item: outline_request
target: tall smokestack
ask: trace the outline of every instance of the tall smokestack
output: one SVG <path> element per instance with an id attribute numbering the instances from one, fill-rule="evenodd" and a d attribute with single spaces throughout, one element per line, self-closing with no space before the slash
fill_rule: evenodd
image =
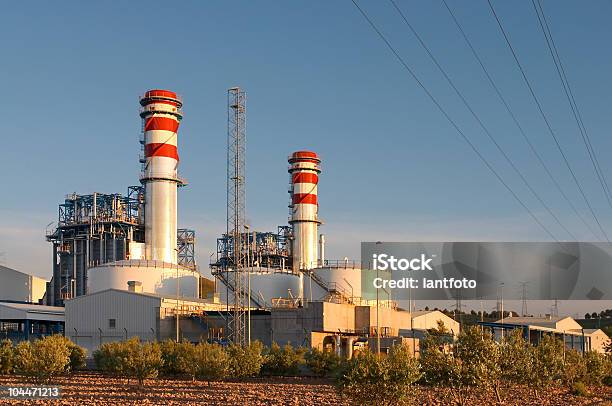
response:
<path id="1" fill-rule="evenodd" d="M 321 161 L 316 153 L 308 151 L 296 151 L 288 158 L 289 166 L 288 171 L 291 177 L 291 205 L 291 218 L 289 222 L 293 228 L 293 270 L 310 269 L 316 267 L 318 259 L 317 250 L 319 221 L 318 216 L 317 187 Z"/>
<path id="2" fill-rule="evenodd" d="M 176 93 L 166 90 L 149 90 L 140 98 L 141 110 L 140 115 L 143 121 L 145 162 L 141 176 L 141 182 L 145 189 L 145 258 L 149 260 L 158 260 L 177 264 L 177 187 L 182 183 L 179 179 L 177 170 L 179 160 L 177 146 L 177 133 L 182 115 L 181 108 L 183 103 Z"/>

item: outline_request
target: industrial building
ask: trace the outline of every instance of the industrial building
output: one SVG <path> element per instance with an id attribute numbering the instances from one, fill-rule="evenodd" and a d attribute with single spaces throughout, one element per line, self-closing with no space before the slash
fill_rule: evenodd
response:
<path id="1" fill-rule="evenodd" d="M 256 231 L 245 222 L 245 137 L 246 95 L 239 87 L 228 90 L 227 229 L 217 240 L 217 255 L 209 266 L 219 284 L 201 276 L 196 265 L 194 247 L 195 231 L 177 229 L 177 189 L 187 184 L 178 174 L 178 131 L 182 118 L 182 100 L 176 93 L 166 90 L 149 90 L 140 98 L 142 127 L 141 185 L 128 188 L 127 195 L 114 194 L 68 195 L 59 208 L 58 222 L 46 235 L 53 248 L 53 277 L 46 290 L 45 303 L 65 306 L 65 335 L 78 344 L 92 350 L 105 342 L 137 336 L 145 340 L 184 339 L 197 342 L 203 340 L 244 344 L 258 339 L 268 346 L 273 342 L 331 349 L 350 358 L 354 350 L 369 344 L 385 351 L 394 344 L 405 342 L 418 352 L 418 338 L 441 321 L 456 335 L 459 331 L 458 324 L 440 312 L 411 313 L 397 307 L 389 293 L 376 292 L 368 281 L 374 277 L 358 263 L 347 259 L 333 260 L 325 258 L 325 236 L 320 232 L 318 188 L 322 159 L 317 153 L 305 150 L 296 151 L 288 156 L 289 194 L 289 224 L 278 226 L 276 231 Z"/>
<path id="2" fill-rule="evenodd" d="M 48 306 L 35 304 L 0 302 L 0 338 L 6 338 L 15 341 L 27 340 L 53 334 L 60 334 L 64 332 L 64 315 L 65 311 L 64 307 Z"/>
<path id="3" fill-rule="evenodd" d="M 44 298 L 47 281 L 42 278 L 30 275 L 5 266 L 0 265 L 0 277 L 2 281 L 0 285 L 0 298 L 4 301 L 8 301 L 30 303 L 37 303 Z"/>
<path id="4" fill-rule="evenodd" d="M 178 313 L 180 338 L 196 342 L 209 339 L 210 332 L 205 317 L 206 312 L 224 311 L 226 305 L 208 300 L 180 298 L 173 296 L 163 296 L 142 292 L 133 284 L 131 290 L 109 289 L 77 297 L 66 301 L 66 313 L 65 336 L 91 352 L 100 345 L 106 342 L 126 339 L 135 336 L 148 341 L 157 341 L 176 338 Z"/>
<path id="5" fill-rule="evenodd" d="M 534 345 L 538 344 L 544 335 L 552 335 L 558 338 L 564 342 L 566 348 L 573 349 L 583 352 L 593 351 L 604 353 L 604 347 L 609 341 L 608 336 L 600 329 L 585 329 L 571 317 L 555 317 L 548 316 L 544 317 L 509 317 L 493 322 L 484 322 L 478 323 L 484 326 L 489 327 L 493 332 L 496 339 L 498 340 L 509 331 L 519 329 L 523 331 L 523 337 Z"/>

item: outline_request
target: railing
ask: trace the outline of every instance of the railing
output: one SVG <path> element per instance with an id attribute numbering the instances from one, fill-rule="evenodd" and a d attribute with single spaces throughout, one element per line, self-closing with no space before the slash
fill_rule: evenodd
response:
<path id="1" fill-rule="evenodd" d="M 345 259 L 335 259 L 331 260 L 326 260 L 320 261 L 322 260 L 312 262 L 310 268 L 322 268 L 327 267 L 325 268 L 346 269 L 361 269 L 361 262 L 353 260 Z"/>

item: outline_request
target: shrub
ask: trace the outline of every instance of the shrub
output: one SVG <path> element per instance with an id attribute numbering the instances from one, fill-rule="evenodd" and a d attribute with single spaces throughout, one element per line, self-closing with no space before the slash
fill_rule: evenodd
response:
<path id="1" fill-rule="evenodd" d="M 86 350 L 74 343 L 68 338 L 64 336 L 58 335 L 54 335 L 57 339 L 62 341 L 64 345 L 68 348 L 69 352 L 69 357 L 70 361 L 67 367 L 67 371 L 72 371 L 84 368 L 86 364 Z"/>
<path id="2" fill-rule="evenodd" d="M 567 385 L 571 388 L 575 383 L 583 380 L 587 374 L 587 368 L 586 364 L 585 359 L 582 354 L 575 350 L 571 349 L 570 350 L 566 350 L 563 370 L 562 379 L 563 383 Z"/>
<path id="3" fill-rule="evenodd" d="M 528 384 L 536 390 L 541 388 L 545 388 L 555 381 L 561 378 L 563 374 L 563 353 L 564 351 L 562 342 L 556 338 L 550 335 L 544 335 L 537 346 L 530 348 L 532 367 L 529 372 L 528 379 Z"/>
<path id="4" fill-rule="evenodd" d="M 501 377 L 503 380 L 517 384 L 527 384 L 533 367 L 531 345 L 524 338 L 520 329 L 517 329 L 504 336 L 500 346 L 500 367 Z"/>
<path id="5" fill-rule="evenodd" d="M 229 369 L 229 358 L 227 353 L 221 346 L 216 344 L 200 343 L 195 348 L 193 371 L 195 377 L 199 379 L 207 380 L 209 385 L 211 381 L 221 379 L 227 376 Z"/>
<path id="6" fill-rule="evenodd" d="M 0 343 L 0 374 L 8 374 L 12 373 L 14 369 L 15 357 L 15 352 L 11 340 L 2 340 Z"/>
<path id="7" fill-rule="evenodd" d="M 586 371 L 584 381 L 586 384 L 597 385 L 601 385 L 605 377 L 611 373 L 610 368 L 610 361 L 602 354 L 592 351 L 584 353 L 584 362 L 586 367 Z"/>
<path id="8" fill-rule="evenodd" d="M 32 342 L 26 341 L 19 343 L 15 348 L 15 369 L 19 374 L 41 380 L 47 381 L 52 377 L 60 374 L 64 372 L 69 368 L 70 360 L 70 351 L 62 336 L 55 335 L 46 337 Z"/>
<path id="9" fill-rule="evenodd" d="M 380 357 L 368 350 L 363 352 L 342 364 L 342 368 L 337 379 L 337 389 L 344 396 L 350 399 L 351 403 L 363 405 L 394 405 L 402 403 L 411 395 L 410 388 L 420 377 L 419 364 L 412 356 L 408 348 L 404 346 L 394 346 L 387 357 Z"/>
<path id="10" fill-rule="evenodd" d="M 590 395 L 589 391 L 587 389 L 586 385 L 583 383 L 578 381 L 578 382 L 573 383 L 571 391 L 573 395 L 578 396 L 586 397 Z"/>
<path id="11" fill-rule="evenodd" d="M 127 372 L 125 368 L 128 364 L 122 360 L 127 357 L 126 347 L 123 342 L 111 342 L 102 344 L 93 354 L 94 361 L 98 369 L 102 370 L 104 372 L 121 376 L 127 376 Z"/>
<path id="12" fill-rule="evenodd" d="M 226 350 L 229 357 L 229 372 L 232 377 L 247 377 L 259 375 L 264 359 L 262 354 L 263 346 L 259 341 L 255 341 L 248 346 L 244 347 L 232 344 Z"/>
<path id="13" fill-rule="evenodd" d="M 274 342 L 265 355 L 264 359 L 263 370 L 268 374 L 275 375 L 292 376 L 298 374 L 300 365 L 304 364 L 304 359 L 305 349 L 302 347 L 295 349 L 289 344 L 287 344 L 282 348 Z"/>
<path id="14" fill-rule="evenodd" d="M 612 375 L 608 375 L 603 379 L 602 383 L 606 386 L 612 386 Z"/>
<path id="15" fill-rule="evenodd" d="M 164 375 L 169 375 L 174 376 L 179 375 L 186 372 L 181 367 L 181 350 L 184 345 L 189 345 L 194 346 L 190 343 L 178 343 L 172 340 L 166 340 L 160 344 L 161 355 L 163 362 L 163 364 L 160 372 Z"/>
<path id="16" fill-rule="evenodd" d="M 423 379 L 426 384 L 434 386 L 457 386 L 460 380 L 460 365 L 458 361 L 449 350 L 445 339 L 440 335 L 429 332 L 421 344 L 420 362 L 423 373 Z"/>
<path id="17" fill-rule="evenodd" d="M 127 368 L 131 376 L 135 377 L 138 381 L 139 385 L 143 384 L 145 379 L 150 378 L 156 378 L 163 364 L 160 347 L 158 343 L 154 342 L 139 343 L 137 339 L 127 340 L 129 347 L 129 364 Z"/>
<path id="18" fill-rule="evenodd" d="M 105 372 L 112 373 L 129 379 L 133 377 L 137 379 L 141 386 L 146 378 L 156 378 L 163 364 L 160 347 L 158 343 L 141 343 L 136 336 L 126 341 L 107 343 L 103 344 L 100 349 L 94 352 L 94 359 L 98 367 Z"/>
<path id="19" fill-rule="evenodd" d="M 338 371 L 341 359 L 334 351 L 319 350 L 318 348 L 313 348 L 305 354 L 306 365 L 310 370 L 313 373 L 318 376 L 329 376 Z"/>

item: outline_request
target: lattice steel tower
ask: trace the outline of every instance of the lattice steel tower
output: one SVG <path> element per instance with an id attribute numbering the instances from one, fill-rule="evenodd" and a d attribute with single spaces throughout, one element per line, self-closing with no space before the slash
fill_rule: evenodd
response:
<path id="1" fill-rule="evenodd" d="M 246 94 L 238 86 L 228 89 L 228 109 L 227 182 L 227 235 L 232 236 L 233 246 L 230 253 L 231 261 L 227 269 L 227 279 L 233 286 L 234 299 L 232 312 L 228 312 L 228 327 L 231 340 L 236 344 L 243 345 L 247 344 L 247 305 L 249 307 L 247 289 L 247 250 L 244 231 L 245 221 L 245 154 L 246 132 Z"/>

